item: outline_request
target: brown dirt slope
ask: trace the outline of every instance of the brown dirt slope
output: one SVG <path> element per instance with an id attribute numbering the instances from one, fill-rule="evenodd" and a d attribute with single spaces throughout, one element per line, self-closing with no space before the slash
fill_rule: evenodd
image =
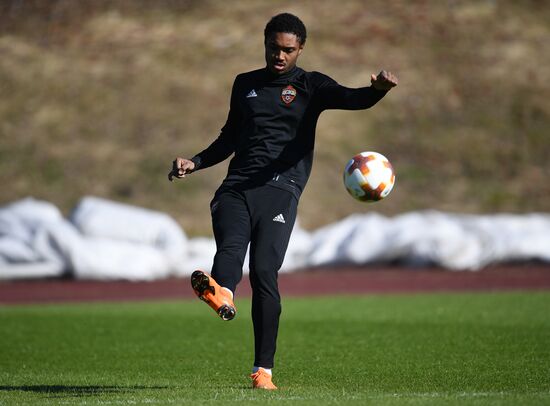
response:
<path id="1" fill-rule="evenodd" d="M 209 211 L 204 209 L 226 171 L 227 162 L 189 177 L 186 181 L 171 185 L 165 177 L 175 154 L 193 155 L 215 139 L 226 118 L 232 81 L 237 73 L 264 66 L 262 29 L 269 18 L 282 10 L 298 14 L 310 31 L 300 64 L 304 69 L 322 71 L 350 88 L 369 84 L 370 74 L 385 68 L 399 74 L 400 84 L 388 97 L 368 112 L 331 111 L 323 113 L 318 125 L 315 163 L 310 181 L 301 202 L 299 217 L 305 229 L 313 229 L 359 211 L 375 210 L 390 216 L 411 210 L 432 209 L 473 213 L 550 211 L 550 176 L 548 130 L 550 123 L 550 59 L 548 48 L 550 10 L 547 0 L 458 1 L 310 0 L 299 1 L 129 0 L 114 1 L 102 0 L 1 0 L 0 13 L 0 183 L 9 187 L 0 188 L 0 205 L 30 195 L 50 201 L 68 213 L 83 195 L 95 195 L 168 212 L 192 235 L 210 235 Z M 341 181 L 343 168 L 349 157 L 363 150 L 378 150 L 390 158 L 397 173 L 397 183 L 391 197 L 375 205 L 360 205 L 346 194 Z"/>

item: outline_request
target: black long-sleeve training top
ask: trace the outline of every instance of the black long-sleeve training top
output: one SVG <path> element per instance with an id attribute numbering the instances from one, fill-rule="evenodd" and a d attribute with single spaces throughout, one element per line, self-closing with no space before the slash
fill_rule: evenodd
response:
<path id="1" fill-rule="evenodd" d="M 369 87 L 353 89 L 342 86 L 329 77 L 319 72 L 307 72 L 295 66 L 292 70 L 281 75 L 275 75 L 265 68 L 237 75 L 233 85 L 228 118 L 218 138 L 207 148 L 192 158 L 196 170 L 207 168 L 224 160 L 234 154 L 229 166 L 227 175 L 220 188 L 247 189 L 266 184 L 282 188 L 291 192 L 299 199 L 309 177 L 312 165 L 316 126 L 320 113 L 327 109 L 357 110 L 369 108 L 378 102 L 388 92 Z"/>

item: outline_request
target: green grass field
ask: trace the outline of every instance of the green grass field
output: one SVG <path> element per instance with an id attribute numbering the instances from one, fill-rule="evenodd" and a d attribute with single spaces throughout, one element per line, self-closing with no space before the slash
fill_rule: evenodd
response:
<path id="1" fill-rule="evenodd" d="M 297 404 L 374 404 L 378 405 L 413 404 L 538 405 L 550 402 L 550 294 L 544 293 L 442 294 L 285 299 L 274 382 L 282 389 L 275 392 L 251 391 L 248 375 L 252 360 L 252 337 L 248 300 L 237 302 L 241 314 L 232 322 L 221 322 L 199 301 L 109 304 L 77 304 L 0 307 L 0 404 L 259 404 L 268 403 Z"/>

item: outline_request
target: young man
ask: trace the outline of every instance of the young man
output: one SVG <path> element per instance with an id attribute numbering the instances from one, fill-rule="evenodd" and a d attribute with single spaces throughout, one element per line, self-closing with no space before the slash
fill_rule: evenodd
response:
<path id="1" fill-rule="evenodd" d="M 307 72 L 296 66 L 297 59 L 303 50 L 306 39 L 306 28 L 300 19 L 291 14 L 283 13 L 273 17 L 265 27 L 264 36 L 266 67 L 238 75 L 233 84 L 228 118 L 218 138 L 207 148 L 190 159 L 177 157 L 168 178 L 183 178 L 186 174 L 215 165 L 233 154 L 226 177 L 217 191 L 210 205 L 217 250 L 210 275 L 196 270 L 191 277 L 191 284 L 198 297 L 210 305 L 223 320 L 230 320 L 237 314 L 232 295 L 242 277 L 242 268 L 247 248 L 250 242 L 250 281 L 252 289 L 252 314 L 255 344 L 255 360 L 251 377 L 254 388 L 277 389 L 271 380 L 281 306 L 277 282 L 278 270 L 282 264 L 296 216 L 298 201 L 309 177 L 312 165 L 316 123 L 321 112 L 327 109 L 359 110 L 373 107 L 397 82 L 397 78 L 389 72 L 383 71 L 371 77 L 371 86 L 355 89 L 343 87 L 327 76 L 317 72 Z"/>

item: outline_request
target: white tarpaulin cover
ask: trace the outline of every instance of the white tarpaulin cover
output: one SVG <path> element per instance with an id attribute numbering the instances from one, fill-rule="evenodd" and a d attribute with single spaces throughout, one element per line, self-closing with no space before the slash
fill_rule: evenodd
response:
<path id="1" fill-rule="evenodd" d="M 210 269 L 215 251 L 215 243 L 212 238 L 187 238 L 180 226 L 169 216 L 163 213 L 93 197 L 86 197 L 77 205 L 69 219 L 64 218 L 58 209 L 50 203 L 29 198 L 21 200 L 0 208 L 0 279 L 52 277 L 68 274 L 81 279 L 103 279 L 152 280 L 172 276 L 187 275 L 196 269 Z M 374 213 L 353 215 L 310 233 L 295 225 L 283 266 L 282 271 L 290 271 L 315 266 L 361 264 L 377 262 L 396 261 L 408 264 L 431 264 L 453 270 L 476 270 L 495 262 L 535 260 L 550 262 L 550 214 L 510 215 L 464 215 L 425 211 L 387 217 Z M 249 272 L 246 258 L 244 271 Z"/>
<path id="2" fill-rule="evenodd" d="M 150 280 L 187 273 L 186 266 L 188 241 L 183 231 L 172 218 L 162 213 L 92 197 L 86 197 L 77 206 L 69 220 L 63 218 L 56 206 L 29 198 L 14 203 L 0 209 L 0 279 L 15 278 L 57 276 L 67 273 L 83 279 L 111 279 Z"/>

